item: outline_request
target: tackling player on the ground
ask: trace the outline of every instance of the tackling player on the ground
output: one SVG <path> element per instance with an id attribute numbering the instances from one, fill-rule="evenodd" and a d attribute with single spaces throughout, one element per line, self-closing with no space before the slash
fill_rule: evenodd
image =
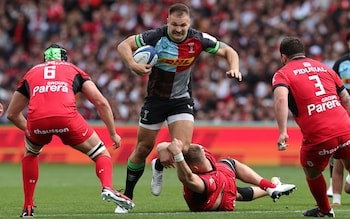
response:
<path id="1" fill-rule="evenodd" d="M 184 198 L 188 206 L 191 211 L 232 211 L 235 207 L 236 201 L 251 201 L 258 198 L 269 195 L 274 201 L 284 195 L 288 195 L 296 189 L 295 185 L 291 184 L 282 184 L 278 177 L 273 177 L 272 182 L 262 177 L 252 169 L 246 165 L 234 159 L 230 158 L 221 159 L 217 162 L 213 155 L 204 147 L 198 144 L 191 144 L 185 156 L 182 152 L 183 148 L 183 144 L 179 139 L 175 139 L 171 142 L 163 142 L 157 145 L 157 151 L 160 155 L 164 154 L 159 152 L 170 152 L 175 160 L 177 172 L 177 176 L 183 185 L 183 190 Z M 243 187 L 237 187 L 236 179 L 256 186 L 241 188 Z"/>

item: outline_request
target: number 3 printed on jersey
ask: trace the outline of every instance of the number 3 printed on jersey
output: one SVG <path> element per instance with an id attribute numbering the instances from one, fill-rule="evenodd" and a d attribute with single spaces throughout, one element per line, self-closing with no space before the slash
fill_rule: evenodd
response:
<path id="1" fill-rule="evenodd" d="M 308 77 L 309 79 L 310 80 L 314 80 L 317 82 L 314 84 L 317 89 L 320 89 L 314 93 L 316 94 L 314 95 L 318 96 L 322 95 L 326 93 L 324 87 L 321 82 L 321 80 L 320 80 L 318 75 L 313 75 Z"/>
<path id="2" fill-rule="evenodd" d="M 54 79 L 55 77 L 56 70 L 56 66 L 46 66 L 44 69 L 44 79 Z"/>

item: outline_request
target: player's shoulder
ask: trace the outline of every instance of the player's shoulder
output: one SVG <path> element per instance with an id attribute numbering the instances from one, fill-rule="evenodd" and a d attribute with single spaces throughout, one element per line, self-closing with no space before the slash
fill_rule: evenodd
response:
<path id="1" fill-rule="evenodd" d="M 145 32 L 137 34 L 135 37 L 136 43 L 142 45 L 154 45 L 163 37 L 167 36 L 167 26 L 161 26 L 161 27 L 150 29 L 145 31 Z"/>
<path id="2" fill-rule="evenodd" d="M 189 28 L 188 33 L 188 38 L 197 38 L 201 40 L 206 39 L 208 39 L 216 42 L 217 41 L 215 37 L 212 35 L 208 33 L 204 32 L 201 31 L 193 28 Z"/>
<path id="3" fill-rule="evenodd" d="M 349 61 L 350 63 L 350 56 L 347 54 L 342 56 L 336 60 L 333 66 L 337 66 L 341 64 L 342 62 Z"/>

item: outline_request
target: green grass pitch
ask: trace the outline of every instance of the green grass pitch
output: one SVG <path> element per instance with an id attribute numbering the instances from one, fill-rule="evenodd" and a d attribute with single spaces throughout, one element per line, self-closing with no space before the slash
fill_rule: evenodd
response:
<path id="1" fill-rule="evenodd" d="M 250 202 L 237 202 L 235 212 L 212 212 L 190 213 L 182 197 L 181 185 L 177 179 L 175 169 L 165 169 L 163 192 L 160 196 L 154 197 L 150 192 L 151 173 L 149 164 L 135 189 L 134 200 L 136 207 L 127 214 L 114 214 L 115 204 L 108 202 L 102 201 L 99 194 L 100 184 L 95 174 L 94 165 L 40 164 L 40 173 L 35 198 L 35 212 L 36 218 L 61 218 L 66 219 L 70 218 L 99 219 L 119 218 L 148 219 L 166 219 L 171 218 L 182 219 L 236 218 L 240 219 L 261 218 L 302 218 L 301 211 L 315 207 L 315 203 L 309 191 L 301 167 L 264 167 L 252 166 L 256 171 L 268 179 L 274 176 L 280 176 L 283 182 L 296 184 L 297 190 L 289 196 L 283 196 L 275 204 L 269 196 Z M 20 164 L 0 164 L 0 218 L 19 218 L 23 202 L 23 196 Z M 342 198 L 342 206 L 333 207 L 337 218 L 350 218 L 350 195 L 343 193 Z M 126 166 L 114 165 L 114 183 L 116 189 L 124 188 Z M 329 171 L 326 168 L 325 175 L 328 183 Z M 242 187 L 244 184 L 239 183 Z"/>

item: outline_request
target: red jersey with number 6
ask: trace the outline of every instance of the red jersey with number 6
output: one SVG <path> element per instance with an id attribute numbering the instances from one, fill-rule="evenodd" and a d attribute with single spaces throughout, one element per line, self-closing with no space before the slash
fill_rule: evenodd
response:
<path id="1" fill-rule="evenodd" d="M 17 91 L 29 98 L 28 113 L 28 119 L 34 120 L 43 118 L 60 116 L 69 117 L 74 116 L 77 112 L 75 94 L 81 91 L 82 85 L 86 80 L 90 80 L 90 76 L 73 64 L 65 61 L 49 61 L 38 65 L 37 65 L 28 71 L 18 84 Z"/>
<path id="2" fill-rule="evenodd" d="M 289 108 L 293 114 L 295 120 L 299 126 L 303 134 L 304 141 L 313 144 L 317 144 L 333 138 L 350 132 L 350 118 L 346 110 L 342 107 L 340 99 L 338 95 L 345 88 L 340 78 L 332 69 L 320 62 L 309 58 L 299 58 L 289 62 L 275 73 L 272 82 L 273 89 L 279 86 L 286 86 L 289 90 Z"/>

